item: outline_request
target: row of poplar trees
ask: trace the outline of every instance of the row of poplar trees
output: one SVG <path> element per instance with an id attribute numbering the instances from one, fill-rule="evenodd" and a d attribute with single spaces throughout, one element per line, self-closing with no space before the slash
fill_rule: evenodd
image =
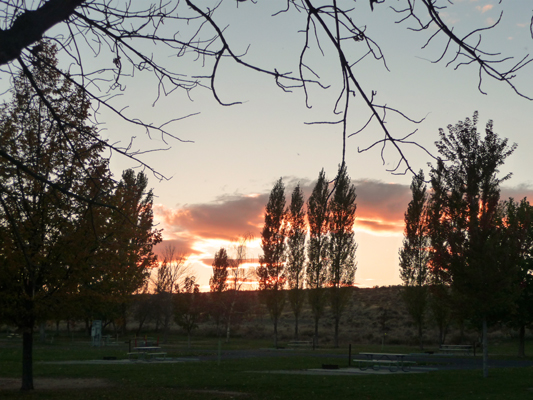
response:
<path id="1" fill-rule="evenodd" d="M 488 376 L 488 353 L 487 328 L 490 323 L 507 322 L 520 330 L 521 355 L 524 355 L 524 339 L 525 327 L 533 322 L 533 282 L 532 278 L 533 242 L 533 208 L 526 199 L 518 203 L 512 199 L 500 201 L 500 184 L 510 178 L 511 174 L 500 176 L 499 169 L 517 147 L 494 133 L 492 120 L 487 123 L 484 138 L 477 130 L 478 112 L 473 117 L 448 128 L 448 133 L 440 128 L 440 139 L 436 144 L 440 156 L 435 166 L 431 165 L 429 193 L 422 170 L 413 178 L 411 189 L 413 197 L 405 214 L 406 225 L 403 246 L 400 251 L 400 272 L 404 285 L 403 295 L 409 312 L 416 323 L 421 346 L 425 313 L 429 305 L 439 328 L 441 344 L 451 317 L 464 322 L 468 320 L 479 326 L 482 333 L 483 355 L 483 375 Z"/>
<path id="2" fill-rule="evenodd" d="M 353 286 L 356 269 L 355 253 L 357 248 L 353 230 L 356 208 L 356 190 L 347 173 L 346 165 L 342 163 L 335 179 L 330 185 L 322 169 L 305 209 L 305 201 L 299 184 L 293 189 L 290 206 L 286 208 L 285 189 L 281 177 L 275 184 L 271 192 L 265 212 L 265 222 L 261 234 L 261 245 L 263 252 L 256 272 L 258 277 L 260 292 L 274 325 L 274 343 L 277 347 L 277 326 L 286 302 L 287 297 L 295 317 L 295 339 L 298 340 L 298 320 L 307 297 L 315 321 L 313 344 L 317 346 L 319 321 L 329 301 L 334 320 L 334 346 L 339 347 L 338 339 L 340 319 L 349 299 L 350 292 L 348 288 Z"/>

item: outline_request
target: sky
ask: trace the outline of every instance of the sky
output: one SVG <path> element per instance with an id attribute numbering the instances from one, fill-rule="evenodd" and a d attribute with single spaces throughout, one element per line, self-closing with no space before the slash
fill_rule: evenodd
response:
<path id="1" fill-rule="evenodd" d="M 159 124 L 174 118 L 185 118 L 168 125 L 167 130 L 186 142 L 156 136 L 148 137 L 144 132 L 102 109 L 98 117 L 102 136 L 112 142 L 125 143 L 134 135 L 133 148 L 148 150 L 163 149 L 142 155 L 142 160 L 170 179 L 159 180 L 149 174 L 150 183 L 155 195 L 154 210 L 157 229 L 163 229 L 164 242 L 155 249 L 160 255 L 169 244 L 189 257 L 189 262 L 202 288 L 207 288 L 214 253 L 222 246 L 230 250 L 239 236 L 250 234 L 254 236 L 248 247 L 248 256 L 255 259 L 262 253 L 259 244 L 265 206 L 274 182 L 282 176 L 288 200 L 295 185 L 299 182 L 307 199 L 322 168 L 332 180 L 341 161 L 342 137 L 339 125 L 305 123 L 337 120 L 332 110 L 339 89 L 338 66 L 331 46 L 322 39 L 320 48 L 313 43 L 306 60 L 330 89 L 309 88 L 309 109 L 302 90 L 296 88 L 289 93 L 278 88 L 272 78 L 237 65 L 229 59 L 222 58 L 216 80 L 217 93 L 224 102 L 243 102 L 229 107 L 219 105 L 208 89 L 198 88 L 188 93 L 177 91 L 157 100 L 157 86 L 152 76 L 139 73 L 127 81 L 123 96 L 113 100 L 131 116 Z M 479 110 L 479 131 L 490 118 L 498 134 L 519 147 L 502 168 L 502 173 L 514 172 L 501 194 L 503 198 L 531 196 L 533 188 L 530 172 L 533 166 L 531 125 L 533 102 L 520 97 L 507 85 L 484 76 L 481 86 L 486 95 L 478 91 L 479 71 L 475 66 L 446 65 L 454 57 L 452 52 L 436 63 L 447 43 L 438 37 L 423 49 L 433 31 L 414 32 L 413 21 L 394 23 L 401 18 L 390 6 L 400 7 L 401 2 L 388 1 L 376 5 L 372 14 L 367 1 L 354 1 L 354 22 L 366 24 L 366 34 L 378 43 L 387 63 L 367 57 L 353 69 L 365 90 L 374 90 L 379 102 L 400 110 L 413 119 L 425 119 L 422 123 L 414 125 L 395 115 L 388 115 L 388 129 L 399 138 L 415 131 L 412 139 L 434 154 L 439 129 L 464 119 Z M 398 155 L 388 147 L 382 160 L 380 146 L 365 152 L 358 152 L 383 136 L 378 127 L 371 123 L 365 130 L 348 139 L 346 153 L 348 172 L 357 191 L 355 237 L 358 244 L 356 284 L 365 287 L 400 284 L 398 254 L 403 235 L 403 215 L 410 200 L 411 174 L 395 175 L 388 172 L 398 161 Z M 212 16 L 223 27 L 233 49 L 251 63 L 296 73 L 304 37 L 300 31 L 305 17 L 295 12 L 271 16 L 286 6 L 286 1 L 230 2 L 226 1 Z M 501 24 L 480 42 L 488 51 L 521 58 L 533 50 L 530 29 L 532 10 L 527 1 L 457 0 L 439 14 L 460 35 L 475 29 L 490 26 L 504 10 Z M 209 62 L 186 55 L 178 60 L 154 47 L 154 55 L 169 63 L 179 62 L 184 73 L 209 75 Z M 414 170 L 424 169 L 427 177 L 432 158 L 421 148 L 407 146 L 404 150 Z M 366 122 L 368 112 L 355 95 L 350 112 L 349 134 L 355 132 Z M 519 72 L 513 82 L 526 94 L 533 96 L 533 70 L 530 64 Z M 110 162 L 116 173 L 136 165 L 114 154 Z M 353 45 L 353 55 L 363 51 Z"/>

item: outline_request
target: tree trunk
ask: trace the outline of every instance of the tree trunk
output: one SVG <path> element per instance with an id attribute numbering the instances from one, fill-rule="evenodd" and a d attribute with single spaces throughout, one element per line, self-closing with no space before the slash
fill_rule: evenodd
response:
<path id="1" fill-rule="evenodd" d="M 335 322 L 334 341 L 334 346 L 335 348 L 339 348 L 339 332 L 340 318 L 341 317 L 337 316 L 335 318 Z"/>
<path id="2" fill-rule="evenodd" d="M 294 340 L 299 340 L 298 324 L 299 316 L 296 312 L 295 315 L 295 329 Z"/>
<path id="3" fill-rule="evenodd" d="M 278 336 L 277 332 L 278 318 L 276 317 L 273 318 L 274 326 L 274 348 L 277 349 L 278 347 Z"/>
<path id="4" fill-rule="evenodd" d="M 488 377 L 488 341 L 487 330 L 488 332 L 487 325 L 487 319 L 485 315 L 483 317 L 483 335 L 482 339 L 483 345 L 483 377 L 486 378 Z"/>
<path id="5" fill-rule="evenodd" d="M 525 357 L 525 325 L 523 324 L 521 324 L 519 330 L 519 340 L 518 357 Z"/>
<path id="6" fill-rule="evenodd" d="M 315 322 L 313 342 L 313 348 L 319 347 L 318 346 L 318 331 L 319 319 L 320 318 L 316 317 L 314 318 Z"/>
<path id="7" fill-rule="evenodd" d="M 418 330 L 419 344 L 420 350 L 424 350 L 423 339 L 423 327 L 421 321 L 418 325 Z"/>
<path id="8" fill-rule="evenodd" d="M 39 325 L 39 339 L 41 343 L 45 343 L 46 341 L 46 322 L 41 322 Z"/>
<path id="9" fill-rule="evenodd" d="M 25 391 L 34 389 L 33 380 L 33 359 L 32 355 L 33 351 L 33 327 L 27 328 L 23 331 L 23 344 L 22 367 L 22 383 L 21 390 Z"/>
<path id="10" fill-rule="evenodd" d="M 230 333 L 231 319 L 233 312 L 233 311 L 235 304 L 235 294 L 233 294 L 233 299 L 229 308 L 226 323 L 226 343 L 229 343 L 230 337 Z"/>
<path id="11" fill-rule="evenodd" d="M 226 321 L 226 343 L 229 343 L 230 337 L 231 315 L 230 313 Z"/>

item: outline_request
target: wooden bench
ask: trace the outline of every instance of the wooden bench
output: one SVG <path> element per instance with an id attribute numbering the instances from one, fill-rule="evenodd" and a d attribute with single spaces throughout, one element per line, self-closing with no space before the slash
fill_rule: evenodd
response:
<path id="1" fill-rule="evenodd" d="M 312 342 L 310 341 L 292 341 L 287 344 L 287 347 L 298 348 L 308 348 L 312 347 Z"/>
<path id="2" fill-rule="evenodd" d="M 397 360 L 379 359 L 367 360 L 354 359 L 353 361 L 359 363 L 359 369 L 364 370 L 368 369 L 368 366 L 364 367 L 364 364 L 371 366 L 373 370 L 380 370 L 382 366 L 384 367 L 388 367 L 391 372 L 394 372 L 400 369 L 405 372 L 409 371 L 412 365 L 416 365 L 416 362 L 413 361 Z"/>
<path id="3" fill-rule="evenodd" d="M 447 354 L 454 354 L 461 353 L 465 355 L 471 355 L 473 350 L 473 346 L 471 345 L 441 345 L 438 350 Z"/>

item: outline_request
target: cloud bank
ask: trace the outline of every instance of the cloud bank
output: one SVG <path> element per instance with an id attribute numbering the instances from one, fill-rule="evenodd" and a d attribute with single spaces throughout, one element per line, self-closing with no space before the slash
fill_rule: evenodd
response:
<path id="1" fill-rule="evenodd" d="M 197 244 L 202 241 L 219 242 L 230 241 L 249 232 L 258 238 L 264 219 L 264 211 L 270 192 L 257 194 L 237 194 L 220 196 L 214 202 L 184 205 L 178 208 L 170 208 L 160 204 L 154 206 L 155 219 L 164 232 L 165 244 L 170 244 L 186 253 L 199 255 L 202 251 Z M 377 234 L 397 234 L 403 230 L 403 215 L 410 199 L 410 191 L 408 185 L 390 184 L 374 180 L 354 180 L 357 194 L 356 230 L 360 230 Z M 295 179 L 285 178 L 287 205 L 289 204 L 292 192 L 297 182 Z M 316 182 L 302 181 L 300 184 L 306 200 L 311 193 Z"/>

